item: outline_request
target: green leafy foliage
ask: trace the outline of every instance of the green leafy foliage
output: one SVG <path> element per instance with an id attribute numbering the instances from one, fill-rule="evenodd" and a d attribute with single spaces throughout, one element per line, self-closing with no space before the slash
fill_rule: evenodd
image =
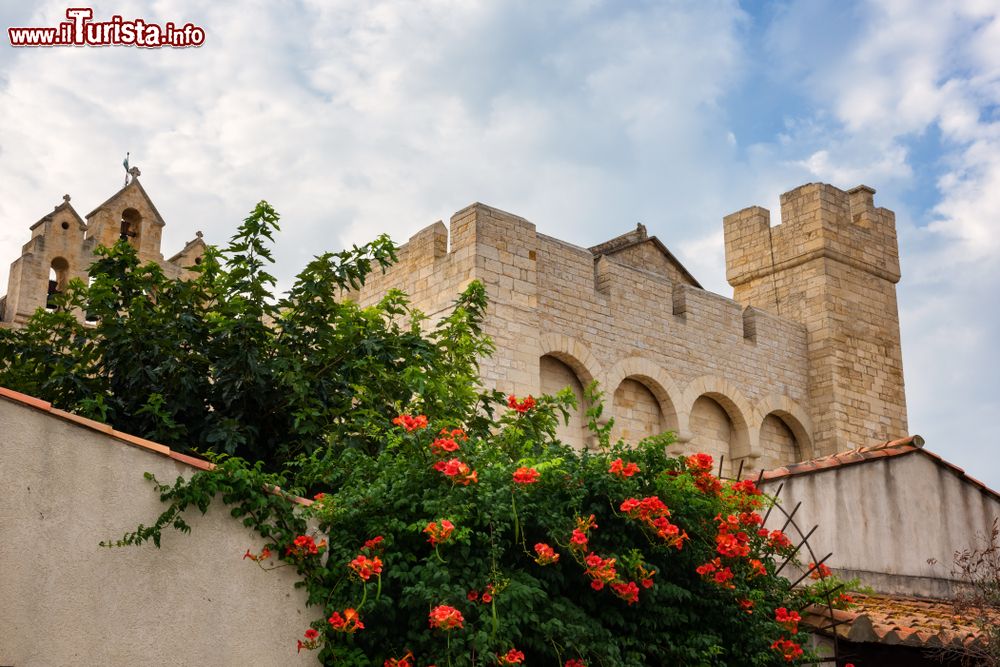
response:
<path id="1" fill-rule="evenodd" d="M 260 492 L 289 481 L 234 459 L 225 459 L 216 470 L 159 490 L 170 506 L 155 526 L 126 535 L 125 544 L 159 539 L 159 528 L 175 525 L 180 512 L 221 492 L 239 517 L 262 534 L 261 553 L 247 553 L 263 568 L 294 566 L 315 607 L 317 639 L 304 641 L 326 665 L 371 665 L 412 654 L 411 665 L 492 665 L 512 647 L 525 653 L 527 664 L 560 664 L 576 658 L 589 665 L 789 665 L 773 644 L 779 638 L 803 644 L 805 631 L 776 621 L 776 609 L 801 610 L 817 592 L 791 590 L 789 581 L 773 573 L 793 547 L 758 531 L 759 512 L 770 502 L 749 483 L 720 482 L 698 462 L 665 456 L 662 440 L 652 439 L 632 448 L 620 442 L 598 451 L 576 452 L 551 437 L 563 399 L 543 397 L 528 411 L 498 410 L 496 419 L 462 430 L 450 419 L 407 430 L 402 424 L 384 432 L 385 448 L 374 458 L 358 450 L 345 450 L 328 472 L 329 486 L 309 509 L 298 509 L 287 495 Z M 629 499 L 648 502 L 655 497 L 669 509 L 658 529 L 623 506 Z M 462 627 L 446 631 L 429 628 L 429 613 L 440 604 L 455 608 L 463 617 Z M 614 574 L 598 587 L 589 556 L 614 561 Z M 355 612 L 364 628 L 351 632 L 336 629 L 329 619 Z M 429 539 L 428 523 L 450 522 L 454 530 L 436 545 Z M 718 536 L 730 532 L 746 550 L 740 553 L 720 551 Z M 558 556 L 554 563 L 540 563 L 538 544 L 548 545 Z M 719 568 L 703 575 L 698 569 L 718 558 Z M 586 544 L 574 546 L 574 531 L 583 528 Z M 449 475 L 448 462 L 455 460 L 468 467 Z M 366 573 L 357 567 L 359 559 L 379 565 Z M 313 554 L 297 546 L 307 540 L 317 547 Z M 714 577 L 725 567 L 733 577 Z"/>
<path id="2" fill-rule="evenodd" d="M 425 334 L 421 318 L 401 292 L 391 292 L 377 305 L 365 309 L 339 296 L 344 290 L 358 288 L 372 271 L 395 262 L 395 247 L 385 235 L 362 247 L 318 256 L 299 274 L 287 296 L 274 294 L 275 279 L 265 270 L 272 260 L 270 248 L 279 215 L 265 202 L 259 203 L 224 250 L 208 249 L 192 280 L 169 279 L 155 263 L 141 264 L 132 245 L 125 241 L 98 250 L 99 258 L 90 269 L 91 286 L 75 281 L 56 300 L 55 312 L 39 310 L 22 330 L 0 329 L 0 385 L 43 398 L 56 405 L 185 451 L 224 453 L 263 463 L 267 470 L 278 471 L 297 457 L 324 459 L 332 449 L 357 448 L 375 455 L 380 448 L 382 425 L 416 394 L 441 418 L 476 400 L 476 359 L 491 350 L 479 327 L 486 304 L 484 288 L 475 282 L 460 296 L 452 313 Z M 78 313 L 86 313 L 93 324 L 80 323 Z"/>

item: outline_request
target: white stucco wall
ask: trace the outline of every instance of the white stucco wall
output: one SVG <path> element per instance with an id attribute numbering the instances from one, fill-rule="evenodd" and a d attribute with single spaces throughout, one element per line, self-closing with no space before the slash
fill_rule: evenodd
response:
<path id="1" fill-rule="evenodd" d="M 804 532 L 819 526 L 809 541 L 818 558 L 834 552 L 827 564 L 845 577 L 857 576 L 879 592 L 940 597 L 948 597 L 954 589 L 953 560 L 955 551 L 973 547 L 977 536 L 987 534 L 995 517 L 1000 516 L 1000 501 L 920 451 L 806 474 L 800 474 L 769 481 L 763 485 L 765 492 L 774 493 L 779 483 L 785 484 L 780 495 L 782 506 L 790 511 L 801 501 L 795 520 Z M 768 522 L 770 527 L 780 527 L 784 518 L 774 511 Z"/>
<path id="2" fill-rule="evenodd" d="M 119 549 L 101 549 L 97 543 L 156 519 L 163 506 L 142 473 L 148 471 L 167 482 L 194 470 L 166 456 L 142 449 L 37 409 L 0 397 L 0 574 L 0 664 L 21 667 L 58 667 L 64 665 L 317 665 L 314 654 L 296 655 L 296 642 L 316 613 L 304 606 L 305 593 L 293 588 L 294 576 L 289 567 L 266 573 L 241 555 L 249 548 L 259 550 L 261 540 L 231 517 L 219 501 L 203 518 L 195 509 L 189 517 L 193 533 L 165 532 L 161 550 L 149 545 Z"/>

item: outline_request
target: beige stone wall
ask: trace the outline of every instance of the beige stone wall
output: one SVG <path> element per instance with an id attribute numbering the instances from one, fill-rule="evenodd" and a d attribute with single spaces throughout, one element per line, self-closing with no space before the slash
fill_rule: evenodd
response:
<path id="1" fill-rule="evenodd" d="M 801 502 L 794 519 L 804 533 L 818 525 L 809 542 L 817 559 L 833 553 L 827 564 L 847 578 L 856 576 L 879 592 L 948 598 L 955 590 L 952 572 L 954 552 L 975 546 L 978 535 L 987 534 L 1000 514 L 1000 501 L 996 496 L 973 485 L 955 471 L 933 461 L 929 455 L 917 452 L 808 474 L 786 476 L 765 483 L 764 490 L 773 494 L 781 483 L 780 503 L 789 512 Z M 775 510 L 768 521 L 771 528 L 782 527 L 785 518 Z M 802 553 L 804 563 L 815 559 L 807 553 Z M 800 537 L 794 529 L 788 529 L 794 541 Z"/>
<path id="2" fill-rule="evenodd" d="M 637 244 L 624 249 L 611 255 L 615 260 L 628 266 L 652 272 L 665 277 L 676 284 L 689 284 L 688 278 L 681 273 L 676 266 L 672 263 L 652 244 Z"/>
<path id="3" fill-rule="evenodd" d="M 750 471 L 760 467 L 764 452 L 759 442 L 764 417 L 777 410 L 790 426 L 802 452 L 812 452 L 806 328 L 797 322 L 725 298 L 665 275 L 669 261 L 649 270 L 632 266 L 651 246 L 627 254 L 628 263 L 537 233 L 532 222 L 477 203 L 453 215 L 449 231 L 440 222 L 420 232 L 401 248 L 400 263 L 353 295 L 362 305 L 375 302 L 392 286 L 411 293 L 415 305 L 432 315 L 442 312 L 468 280 L 479 279 L 485 283 L 491 302 L 485 329 L 495 340 L 498 354 L 482 363 L 483 384 L 520 395 L 551 388 L 542 384 L 541 359 L 549 354 L 570 369 L 581 387 L 597 379 L 605 393 L 606 414 L 620 421 L 619 432 L 649 433 L 662 428 L 677 432 L 680 452 L 695 451 L 691 418 L 695 403 L 704 395 L 719 404 L 733 426 L 727 443 L 718 450 L 734 463 L 742 460 Z M 656 400 L 659 418 L 645 401 L 638 411 L 623 399 L 639 385 Z"/>
<path id="4" fill-rule="evenodd" d="M 772 228 L 767 210 L 753 206 L 725 218 L 727 276 L 739 303 L 759 307 L 803 324 L 807 332 L 809 377 L 808 390 L 817 452 L 827 454 L 865 444 L 906 436 L 907 424 L 895 283 L 900 279 L 898 252 L 893 212 L 874 206 L 872 189 L 862 186 L 846 192 L 829 185 L 812 183 L 781 195 L 781 224 Z"/>
<path id="5" fill-rule="evenodd" d="M 0 397 L 0 549 L 0 664 L 27 667 L 169 665 L 317 665 L 314 655 L 296 655 L 296 642 L 314 616 L 288 567 L 266 573 L 241 556 L 248 549 L 260 549 L 261 539 L 230 517 L 226 508 L 217 502 L 204 517 L 193 510 L 188 517 L 194 530 L 188 535 L 166 531 L 160 550 L 151 545 L 111 550 L 98 547 L 98 541 L 117 537 L 141 523 L 149 524 L 164 508 L 143 475 L 148 470 L 167 483 L 194 470 L 166 456 L 124 444 L 102 433 Z"/>

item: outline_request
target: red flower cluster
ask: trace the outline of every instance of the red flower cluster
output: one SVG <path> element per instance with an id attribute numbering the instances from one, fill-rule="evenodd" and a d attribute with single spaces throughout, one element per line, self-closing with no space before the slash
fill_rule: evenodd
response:
<path id="1" fill-rule="evenodd" d="M 478 591 L 474 589 L 470 590 L 467 594 L 467 599 L 472 602 L 480 601 L 484 604 L 490 604 L 493 600 L 494 587 L 493 584 L 488 584 L 481 597 Z"/>
<path id="2" fill-rule="evenodd" d="M 751 559 L 748 561 L 751 569 L 750 576 L 765 576 L 767 572 L 766 568 L 762 561 L 755 559 Z"/>
<path id="3" fill-rule="evenodd" d="M 401 414 L 392 420 L 392 424 L 402 426 L 406 431 L 410 432 L 426 428 L 428 424 L 428 418 L 424 415 L 413 416 L 406 414 Z"/>
<path id="4" fill-rule="evenodd" d="M 322 492 L 318 492 L 320 493 L 315 494 L 313 498 L 315 502 L 320 502 L 324 500 L 326 496 L 326 494 Z"/>
<path id="5" fill-rule="evenodd" d="M 293 540 L 293 545 L 286 548 L 285 556 L 303 557 L 311 555 L 318 555 L 319 549 L 326 546 L 325 540 L 317 544 L 312 536 L 300 535 Z"/>
<path id="6" fill-rule="evenodd" d="M 512 647 L 506 654 L 498 657 L 499 664 L 504 665 L 519 664 L 523 663 L 525 658 L 524 653 Z"/>
<path id="7" fill-rule="evenodd" d="M 432 609 L 429 616 L 430 627 L 446 631 L 457 628 L 459 629 L 463 628 L 464 619 L 461 613 L 456 608 L 446 605 L 439 605 Z"/>
<path id="8" fill-rule="evenodd" d="M 525 414 L 536 406 L 536 402 L 534 398 L 529 395 L 521 401 L 517 400 L 516 396 L 510 395 L 508 398 L 508 407 L 514 410 L 520 414 Z"/>
<path id="9" fill-rule="evenodd" d="M 734 499 L 742 509 L 747 510 L 762 507 L 762 493 L 753 480 L 748 479 L 732 483 L 730 489 Z"/>
<path id="10" fill-rule="evenodd" d="M 835 606 L 839 609 L 845 609 L 854 604 L 854 598 L 850 595 L 846 593 L 841 593 L 833 602 L 834 606 Z"/>
<path id="11" fill-rule="evenodd" d="M 377 536 L 374 538 L 370 539 L 365 542 L 363 548 L 362 546 L 362 551 L 366 551 L 371 552 L 377 550 L 381 551 L 384 547 L 383 540 L 385 539 L 381 536 Z"/>
<path id="12" fill-rule="evenodd" d="M 349 567 L 355 572 L 362 581 L 368 581 L 374 575 L 380 575 L 383 568 L 382 560 L 378 557 L 369 558 L 364 555 L 359 555 L 349 563 Z"/>
<path id="13" fill-rule="evenodd" d="M 560 555 L 550 546 L 544 543 L 537 543 L 534 547 L 537 555 L 535 559 L 535 562 L 543 566 L 553 564 L 559 561 Z"/>
<path id="14" fill-rule="evenodd" d="M 752 614 L 752 611 L 754 606 L 754 602 L 748 599 L 741 599 L 737 601 L 740 607 L 740 608 L 748 614 Z"/>
<path id="15" fill-rule="evenodd" d="M 705 453 L 696 453 L 686 458 L 687 469 L 693 473 L 707 473 L 712 471 L 713 467 L 713 458 L 709 455 Z"/>
<path id="16" fill-rule="evenodd" d="M 621 478 L 628 478 L 639 472 L 640 472 L 639 467 L 633 461 L 625 465 L 621 457 L 612 462 L 608 472 L 618 476 Z"/>
<path id="17" fill-rule="evenodd" d="M 801 620 L 800 615 L 795 611 L 790 612 L 784 607 L 780 607 L 775 610 L 775 620 L 786 630 L 793 635 L 798 632 L 798 624 Z"/>
<path id="18" fill-rule="evenodd" d="M 626 583 L 621 582 L 609 584 L 611 588 L 616 595 L 630 605 L 638 601 L 639 590 L 638 585 L 633 581 Z"/>
<path id="19" fill-rule="evenodd" d="M 452 478 L 453 483 L 467 486 L 471 483 L 478 483 L 478 472 L 471 470 L 470 466 L 455 458 L 448 461 L 439 461 L 434 464 L 433 468 Z"/>
<path id="20" fill-rule="evenodd" d="M 650 589 L 654 584 L 653 577 L 656 573 L 656 570 L 646 570 L 644 566 L 640 563 L 637 567 L 636 574 L 643 588 Z"/>
<path id="21" fill-rule="evenodd" d="M 829 567 L 822 563 L 818 564 L 810 562 L 808 567 L 811 569 L 810 578 L 819 580 L 818 579 L 830 577 L 832 573 Z"/>
<path id="22" fill-rule="evenodd" d="M 617 578 L 617 573 L 615 567 L 616 558 L 610 558 L 604 559 L 594 553 L 589 553 L 585 559 L 586 566 L 585 574 L 592 578 L 591 587 L 595 590 L 601 590 L 607 584 L 614 582 Z"/>
<path id="23" fill-rule="evenodd" d="M 539 481 L 540 477 L 540 473 L 536 469 L 527 467 L 519 467 L 513 474 L 513 480 L 516 484 L 525 485 L 533 484 Z"/>
<path id="24" fill-rule="evenodd" d="M 658 496 L 651 496 L 640 500 L 633 498 L 627 498 L 620 506 L 620 510 L 630 517 L 643 523 L 652 530 L 662 539 L 672 546 L 681 549 L 684 541 L 689 539 L 687 533 L 669 521 L 670 511 Z"/>
<path id="25" fill-rule="evenodd" d="M 713 459 L 710 455 L 703 453 L 699 453 L 689 456 L 686 460 L 687 469 L 694 475 L 694 484 L 699 490 L 708 495 L 718 495 L 722 489 L 722 483 L 712 474 L 713 464 Z"/>
<path id="26" fill-rule="evenodd" d="M 769 533 L 766 528 L 762 528 L 757 531 L 759 535 L 768 539 L 771 547 L 777 551 L 784 551 L 793 547 L 791 540 L 780 530 L 776 529 Z"/>
<path id="27" fill-rule="evenodd" d="M 452 438 L 437 438 L 430 444 L 431 451 L 436 455 L 442 455 L 457 451 L 459 447 L 458 443 Z"/>
<path id="28" fill-rule="evenodd" d="M 334 611 L 328 621 L 334 630 L 347 633 L 352 634 L 358 630 L 364 629 L 364 625 L 361 621 L 356 610 L 352 608 L 346 608 L 343 613 Z"/>
<path id="29" fill-rule="evenodd" d="M 590 529 L 595 529 L 598 527 L 595 520 L 595 516 L 592 514 L 586 520 L 578 518 L 576 520 L 577 526 L 573 531 L 570 540 L 570 549 L 582 552 L 586 550 L 588 545 L 588 533 Z"/>
<path id="30" fill-rule="evenodd" d="M 304 636 L 307 641 L 298 640 L 297 645 L 297 653 L 304 649 L 309 650 L 313 650 L 317 648 L 319 644 L 318 638 L 319 634 L 317 630 L 310 628 L 305 631 Z"/>
<path id="31" fill-rule="evenodd" d="M 796 642 L 782 638 L 772 643 L 771 648 L 776 651 L 778 651 L 787 662 L 795 662 L 803 653 L 803 649 Z"/>
<path id="32" fill-rule="evenodd" d="M 385 660 L 382 667 L 412 667 L 413 653 L 409 651 L 401 658 L 390 658 Z"/>
<path id="33" fill-rule="evenodd" d="M 657 517 L 669 517 L 670 513 L 669 509 L 658 496 L 650 496 L 640 500 L 633 498 L 629 498 L 622 502 L 620 510 L 626 513 L 631 517 L 644 522 L 648 522 Z"/>
<path id="34" fill-rule="evenodd" d="M 720 558 L 717 557 L 712 561 L 697 567 L 696 571 L 703 579 L 711 581 L 722 588 L 729 589 L 735 589 L 735 585 L 732 582 L 734 575 L 728 566 L 723 567 Z"/>
<path id="35" fill-rule="evenodd" d="M 731 489 L 736 492 L 755 496 L 762 495 L 762 493 L 753 480 L 749 479 L 735 482 L 731 485 Z"/>
<path id="36" fill-rule="evenodd" d="M 243 556 L 244 560 L 248 558 L 256 562 L 267 559 L 271 556 L 271 552 L 268 546 L 265 546 L 259 554 L 254 554 L 248 549 Z"/>
<path id="37" fill-rule="evenodd" d="M 715 496 L 719 495 L 722 489 L 722 483 L 711 473 L 706 472 L 695 475 L 694 480 L 694 484 L 700 491 L 706 495 Z"/>
<path id="38" fill-rule="evenodd" d="M 465 441 L 469 438 L 462 429 L 455 429 L 449 430 L 445 428 L 440 431 L 440 437 L 434 440 L 430 446 L 431 451 L 436 455 L 442 455 L 457 451 L 460 447 L 457 440 Z"/>
<path id="39" fill-rule="evenodd" d="M 740 521 L 737 516 L 730 514 L 725 520 L 719 515 L 715 516 L 718 523 L 718 532 L 716 537 L 717 551 L 722 557 L 747 557 L 750 551 L 749 536 L 740 529 Z"/>
<path id="40" fill-rule="evenodd" d="M 429 535 L 428 540 L 431 544 L 435 546 L 440 543 L 446 542 L 451 536 L 455 527 L 453 523 L 447 519 L 442 519 L 440 523 L 434 522 L 429 522 L 423 531 Z"/>
<path id="41" fill-rule="evenodd" d="M 568 659 L 563 667 L 587 667 L 586 663 L 579 659 Z"/>

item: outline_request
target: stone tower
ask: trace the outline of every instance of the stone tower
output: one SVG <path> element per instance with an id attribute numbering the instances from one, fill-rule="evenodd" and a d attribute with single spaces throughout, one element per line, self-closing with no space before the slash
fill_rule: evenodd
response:
<path id="1" fill-rule="evenodd" d="M 85 222 L 70 203 L 70 195 L 65 195 L 61 203 L 30 227 L 31 239 L 23 246 L 21 254 L 11 265 L 6 296 L 0 298 L 0 326 L 20 326 L 39 308 L 48 307 L 50 294 L 64 290 L 71 279 L 88 280 L 87 269 L 96 258 L 94 252 L 98 246 L 112 246 L 124 233 L 136 249 L 140 261 L 158 263 L 168 277 L 188 277 L 193 274 L 186 268 L 198 263 L 206 246 L 200 233 L 171 258 L 165 259 L 160 250 L 162 230 L 165 222 L 139 181 L 139 169 L 130 170 L 131 178 L 126 185 L 87 215 Z"/>
<path id="2" fill-rule="evenodd" d="M 752 206 L 724 218 L 727 279 L 734 289 L 734 299 L 744 306 L 752 306 L 801 323 L 805 328 L 809 372 L 808 389 L 815 453 L 821 455 L 906 435 L 907 428 L 896 289 L 900 274 L 894 214 L 873 204 L 874 189 L 862 185 L 846 192 L 828 184 L 810 183 L 781 195 L 781 224 L 771 228 L 768 210 Z"/>

